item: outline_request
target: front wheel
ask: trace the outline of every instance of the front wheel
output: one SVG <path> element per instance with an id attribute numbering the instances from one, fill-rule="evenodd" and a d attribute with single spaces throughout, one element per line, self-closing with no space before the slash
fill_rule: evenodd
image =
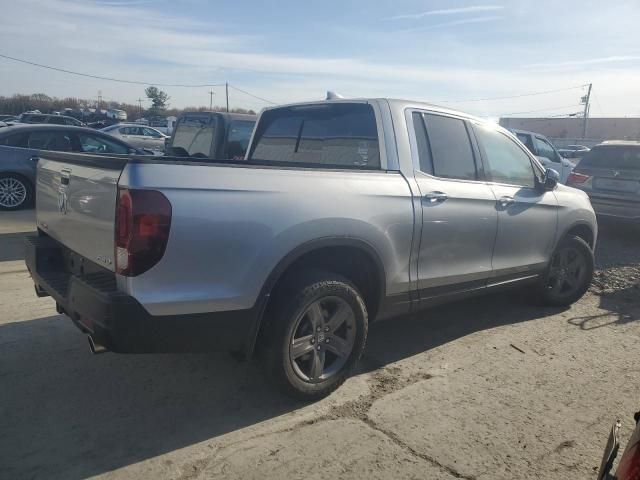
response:
<path id="1" fill-rule="evenodd" d="M 326 396 L 341 385 L 360 359 L 366 342 L 368 323 L 366 307 L 358 290 L 347 280 L 337 275 L 319 272 L 303 279 L 299 278 L 291 285 L 298 285 L 287 289 L 289 298 L 278 298 L 271 326 L 273 333 L 268 354 L 268 367 L 275 382 L 286 394 L 304 400 L 312 400 Z"/>
<path id="2" fill-rule="evenodd" d="M 553 306 L 567 306 L 575 302 L 582 297 L 587 290 L 592 280 L 594 269 L 594 254 L 588 244 L 581 238 L 575 236 L 566 238 L 559 243 L 553 255 L 546 275 L 541 287 L 541 296 L 544 303 Z"/>

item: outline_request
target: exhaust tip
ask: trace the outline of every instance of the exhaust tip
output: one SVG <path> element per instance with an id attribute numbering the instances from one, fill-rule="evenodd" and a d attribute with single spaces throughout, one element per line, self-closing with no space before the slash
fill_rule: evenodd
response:
<path id="1" fill-rule="evenodd" d="M 93 337 L 90 335 L 87 336 L 91 352 L 96 355 L 98 354 L 105 353 L 108 351 L 106 347 L 105 346 L 94 341 Z"/>

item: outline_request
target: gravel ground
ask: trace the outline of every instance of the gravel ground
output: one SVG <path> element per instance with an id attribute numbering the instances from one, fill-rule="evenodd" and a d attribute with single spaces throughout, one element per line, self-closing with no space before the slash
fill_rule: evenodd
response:
<path id="1" fill-rule="evenodd" d="M 367 349 L 360 370 L 330 397 L 314 404 L 295 403 L 273 391 L 262 375 L 259 363 L 240 364 L 223 354 L 193 355 L 90 355 L 84 336 L 64 317 L 56 314 L 51 298 L 37 298 L 23 263 L 20 244 L 23 232 L 33 229 L 33 212 L 0 213 L 0 479 L 148 478 L 207 479 L 299 478 L 558 479 L 593 479 L 613 419 L 623 418 L 622 438 L 626 440 L 632 429 L 632 415 L 638 408 L 640 316 L 640 229 L 602 224 L 597 251 L 598 268 L 591 291 L 569 309 L 534 308 L 517 292 L 470 300 L 372 326 Z"/>

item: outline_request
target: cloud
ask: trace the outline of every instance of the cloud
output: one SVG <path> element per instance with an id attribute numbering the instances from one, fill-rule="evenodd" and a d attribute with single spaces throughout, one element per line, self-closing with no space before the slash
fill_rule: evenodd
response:
<path id="1" fill-rule="evenodd" d="M 483 17 L 478 17 L 456 20 L 451 21 L 432 24 L 421 27 L 418 27 L 400 30 L 400 32 L 414 32 L 425 31 L 456 26 L 468 24 L 481 23 L 500 20 L 504 17 L 500 16 L 485 16 Z"/>
<path id="2" fill-rule="evenodd" d="M 413 14 L 406 14 L 398 15 L 386 18 L 386 20 L 393 20 L 418 19 L 430 16 L 452 15 L 483 12 L 502 10 L 505 7 L 498 5 L 479 5 L 473 6 L 456 8 L 432 10 Z"/>
<path id="3" fill-rule="evenodd" d="M 578 67 L 602 64 L 617 63 L 624 63 L 640 61 L 640 55 L 619 55 L 617 56 L 613 56 L 569 61 L 550 63 L 537 63 L 525 65 L 524 68 L 533 69 L 546 69 Z"/>

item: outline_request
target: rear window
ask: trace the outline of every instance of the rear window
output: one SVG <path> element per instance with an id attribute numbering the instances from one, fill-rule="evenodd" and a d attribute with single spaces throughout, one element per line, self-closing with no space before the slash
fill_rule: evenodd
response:
<path id="1" fill-rule="evenodd" d="M 295 164 L 300 166 L 333 167 L 368 169 L 380 169 L 380 154 L 375 115 L 371 106 L 367 104 L 339 103 L 299 106 L 270 110 L 263 114 L 259 123 L 249 160 L 281 164 Z"/>
<path id="2" fill-rule="evenodd" d="M 247 149 L 255 123 L 254 121 L 242 121 L 236 120 L 229 123 L 225 158 L 239 160 L 243 159 Z"/>
<path id="3" fill-rule="evenodd" d="M 582 159 L 579 165 L 581 166 L 597 168 L 607 168 L 621 170 L 640 170 L 640 146 L 636 147 L 624 146 L 602 146 L 600 147 L 595 147 L 588 152 Z"/>
<path id="4" fill-rule="evenodd" d="M 184 117 L 177 125 L 171 145 L 174 150 L 178 150 L 176 153 L 183 155 L 209 157 L 216 132 L 215 125 L 215 119 L 210 117 L 198 116 Z"/>

